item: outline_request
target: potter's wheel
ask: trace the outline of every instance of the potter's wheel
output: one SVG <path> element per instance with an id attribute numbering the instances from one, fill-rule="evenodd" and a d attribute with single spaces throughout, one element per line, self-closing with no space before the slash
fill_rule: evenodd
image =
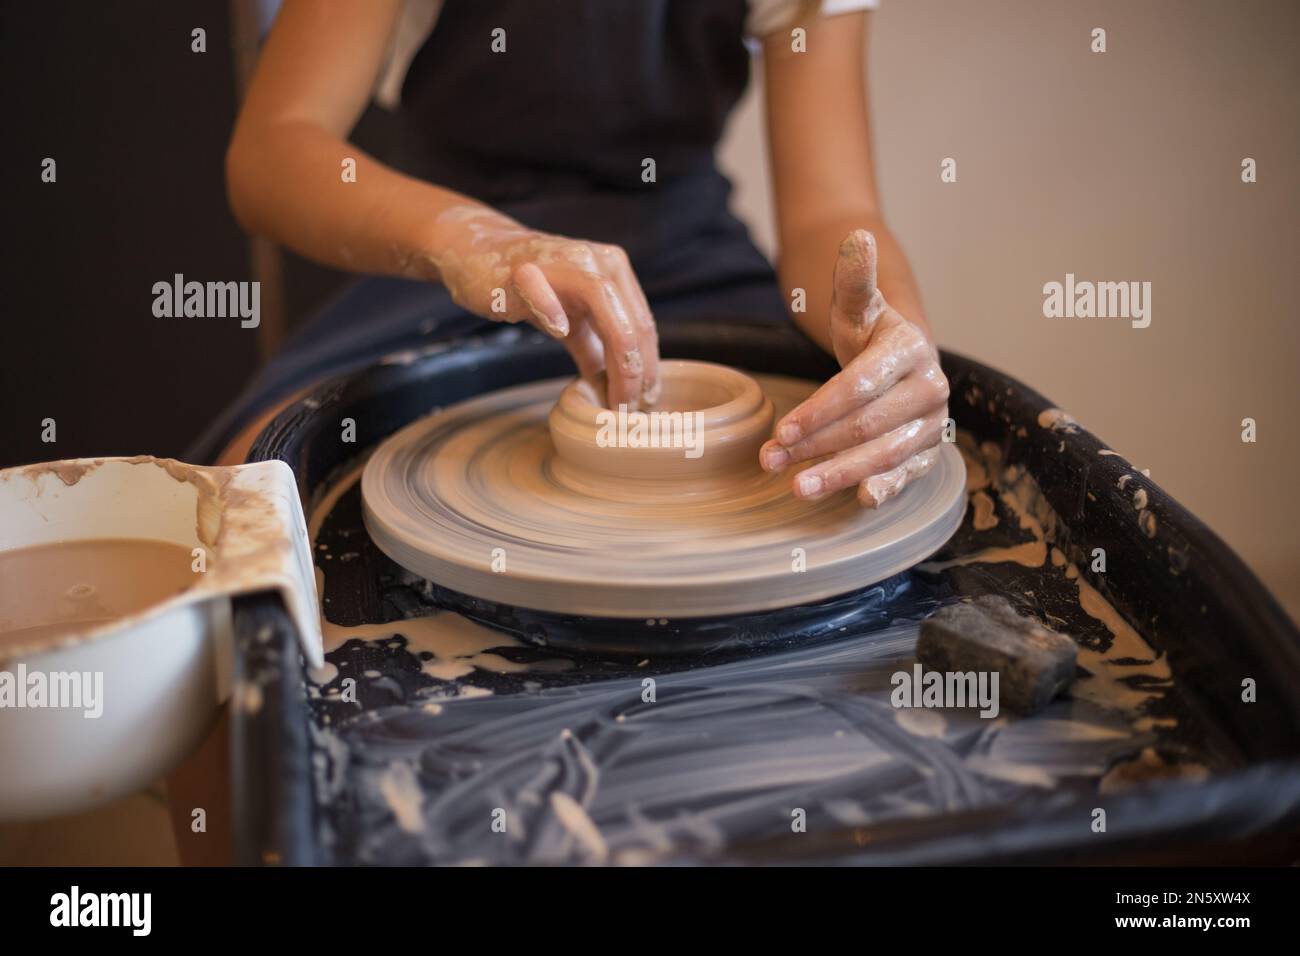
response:
<path id="1" fill-rule="evenodd" d="M 757 467 L 757 446 L 770 435 L 772 422 L 812 393 L 817 383 L 777 376 L 750 376 L 702 362 L 664 363 L 664 397 L 655 411 L 702 412 L 698 430 L 664 419 L 659 432 L 671 447 L 617 447 L 617 422 L 596 417 L 601 411 L 589 384 L 560 378 L 509 388 L 460 403 L 414 423 L 385 440 L 366 465 L 362 485 L 365 525 L 376 544 L 398 564 L 442 586 L 487 601 L 564 614 L 630 618 L 697 617 L 790 607 L 858 590 L 913 566 L 937 550 L 959 526 L 965 509 L 965 470 L 956 447 L 946 443 L 933 470 L 879 510 L 864 510 L 849 490 L 813 503 L 790 494 L 791 474 L 767 475 Z M 624 446 L 638 441 L 626 425 Z"/>

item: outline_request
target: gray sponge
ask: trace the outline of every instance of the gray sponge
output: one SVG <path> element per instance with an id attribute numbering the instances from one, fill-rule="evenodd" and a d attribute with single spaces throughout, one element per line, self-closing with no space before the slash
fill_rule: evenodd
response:
<path id="1" fill-rule="evenodd" d="M 925 669 L 944 672 L 998 672 L 1000 704 L 1019 715 L 1031 715 L 1044 707 L 1075 679 L 1077 650 L 1074 640 L 1043 627 L 1037 620 L 1020 615 L 1004 597 L 987 594 L 969 602 L 944 607 L 922 622 L 916 656 Z"/>

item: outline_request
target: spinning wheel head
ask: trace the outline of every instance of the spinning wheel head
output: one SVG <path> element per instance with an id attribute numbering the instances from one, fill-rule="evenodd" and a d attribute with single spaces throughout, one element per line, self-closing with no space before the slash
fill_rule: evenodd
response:
<path id="1" fill-rule="evenodd" d="M 965 511 L 965 470 L 955 446 L 943 445 L 937 466 L 882 509 L 862 510 L 850 490 L 814 501 L 798 500 L 791 494 L 792 471 L 772 475 L 759 469 L 756 452 L 778 418 L 813 392 L 814 383 L 776 376 L 755 376 L 705 363 L 665 362 L 663 397 L 643 420 L 599 407 L 599 384 L 554 380 L 518 386 L 468 400 L 413 423 L 384 441 L 367 464 L 362 481 L 364 518 L 374 542 L 397 563 L 449 590 L 504 605 L 572 615 L 615 618 L 706 617 L 797 606 L 856 591 L 905 570 L 937 550 L 958 527 Z"/>

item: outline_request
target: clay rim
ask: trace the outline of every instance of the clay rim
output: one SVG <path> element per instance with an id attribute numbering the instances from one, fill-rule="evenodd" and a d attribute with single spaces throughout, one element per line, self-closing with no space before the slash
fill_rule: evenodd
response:
<path id="1" fill-rule="evenodd" d="M 576 379 L 565 386 L 546 421 L 557 456 L 567 464 L 612 476 L 637 477 L 651 461 L 665 482 L 737 470 L 745 466 L 744 451 L 753 450 L 753 471 L 758 471 L 757 449 L 771 434 L 775 417 L 773 404 L 754 378 L 742 371 L 713 363 L 688 360 L 669 360 L 661 364 L 662 397 L 656 405 L 633 412 L 699 414 L 702 460 L 682 462 L 680 448 L 658 447 L 606 448 L 599 443 L 600 415 L 610 413 L 596 399 L 603 390 L 604 374 L 591 381 Z M 700 387 L 725 394 L 722 401 L 702 408 L 673 397 Z"/>
<path id="2" fill-rule="evenodd" d="M 743 372 L 713 363 L 687 360 L 672 360 L 661 363 L 663 391 L 660 402 L 641 411 L 663 410 L 657 406 L 667 403 L 669 392 L 698 382 L 725 390 L 728 396 L 724 402 L 700 408 L 673 410 L 701 412 L 706 427 L 715 427 L 743 420 L 763 405 L 766 399 L 755 380 Z M 603 372 L 595 381 L 576 379 L 563 390 L 557 405 L 565 418 L 584 426 L 597 427 L 597 415 L 605 409 L 594 399 L 605 382 Z"/>

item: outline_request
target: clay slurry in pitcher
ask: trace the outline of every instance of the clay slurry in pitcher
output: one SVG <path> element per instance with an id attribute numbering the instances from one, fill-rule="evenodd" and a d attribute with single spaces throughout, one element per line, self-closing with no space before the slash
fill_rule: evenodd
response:
<path id="1" fill-rule="evenodd" d="M 50 543 L 0 552 L 0 651 L 34 644 L 98 626 L 135 614 L 185 591 L 196 583 L 190 549 L 172 542 L 143 539 L 104 538 Z"/>

